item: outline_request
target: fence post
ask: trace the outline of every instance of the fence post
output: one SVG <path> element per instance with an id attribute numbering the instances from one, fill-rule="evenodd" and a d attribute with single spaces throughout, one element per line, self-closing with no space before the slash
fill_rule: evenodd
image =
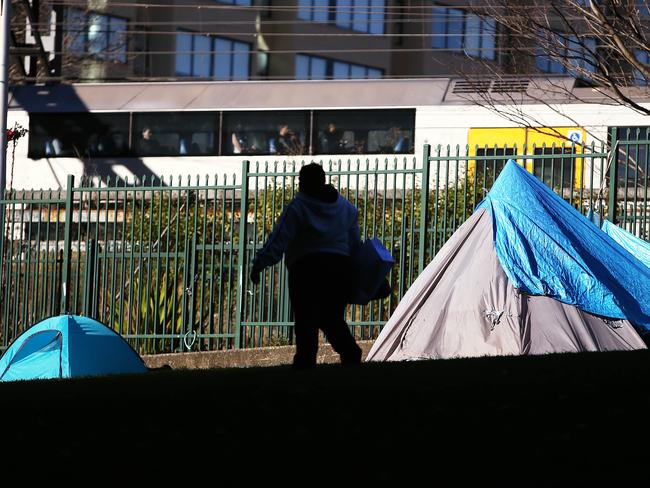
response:
<path id="1" fill-rule="evenodd" d="M 237 298 L 237 303 L 234 344 L 235 349 L 240 347 L 242 321 L 245 305 L 245 290 L 246 278 L 245 274 L 247 247 L 247 234 L 246 230 L 247 224 L 249 161 L 245 160 L 242 164 L 240 195 L 240 221 L 238 249 L 238 262 L 237 269 L 238 275 Z"/>
<path id="2" fill-rule="evenodd" d="M 190 274 L 188 283 L 187 284 L 189 291 L 187 298 L 188 307 L 187 311 L 188 317 L 187 323 L 190 331 L 194 331 L 195 312 L 195 308 L 197 304 L 197 292 L 196 294 L 197 274 L 196 250 L 197 246 L 196 229 L 191 240 L 190 248 L 189 265 Z M 200 323 L 199 328 L 197 334 L 200 333 Z M 200 303 L 197 306 L 202 307 Z"/>
<path id="3" fill-rule="evenodd" d="M 618 156 L 617 152 L 618 144 L 617 132 L 616 128 L 613 127 L 611 137 L 612 145 L 610 149 L 610 160 L 609 177 L 610 175 L 609 188 L 608 215 L 608 220 L 615 225 L 617 222 L 617 201 L 618 179 Z"/>
<path id="4" fill-rule="evenodd" d="M 423 270 L 426 263 L 426 241 L 428 222 L 428 204 L 429 182 L 429 175 L 431 146 L 429 144 L 425 144 L 423 149 L 422 170 L 421 196 L 420 211 L 420 223 L 418 273 L 419 275 Z"/>
<path id="5" fill-rule="evenodd" d="M 87 241 L 85 273 L 85 277 L 84 294 L 82 308 L 84 314 L 94 318 L 98 318 L 95 313 L 94 306 L 93 308 L 95 293 L 95 271 L 96 249 L 96 242 L 94 238 Z"/>
<path id="6" fill-rule="evenodd" d="M 71 312 L 69 309 L 70 300 L 69 293 L 70 288 L 69 284 L 71 263 L 71 231 L 72 227 L 74 179 L 73 175 L 67 175 L 66 192 L 65 215 L 63 257 L 62 270 L 61 290 L 62 296 L 60 306 L 60 313 L 63 314 Z"/>

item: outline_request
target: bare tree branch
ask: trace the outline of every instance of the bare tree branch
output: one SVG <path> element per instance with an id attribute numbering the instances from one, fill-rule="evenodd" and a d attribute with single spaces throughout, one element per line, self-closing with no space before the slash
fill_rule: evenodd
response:
<path id="1" fill-rule="evenodd" d="M 498 24 L 500 44 L 500 58 L 495 62 L 481 60 L 483 70 L 496 80 L 513 75 L 530 77 L 532 85 L 535 79 L 543 79 L 547 96 L 535 96 L 529 91 L 525 97 L 520 95 L 509 97 L 500 91 L 497 98 L 487 90 L 472 96 L 472 101 L 491 110 L 520 125 L 531 127 L 544 125 L 520 106 L 531 101 L 544 104 L 579 126 L 555 100 L 561 96 L 567 102 L 594 103 L 594 99 L 586 100 L 580 98 L 579 92 L 560 83 L 554 84 L 549 77 L 561 75 L 574 77 L 578 86 L 591 86 L 593 95 L 599 95 L 597 103 L 624 106 L 643 115 L 650 115 L 650 110 L 638 96 L 642 88 L 650 82 L 650 66 L 647 61 L 650 57 L 650 9 L 647 1 L 623 0 L 486 0 L 472 9 L 479 16 L 492 18 Z M 466 80 L 477 80 L 476 70 L 459 73 Z"/>

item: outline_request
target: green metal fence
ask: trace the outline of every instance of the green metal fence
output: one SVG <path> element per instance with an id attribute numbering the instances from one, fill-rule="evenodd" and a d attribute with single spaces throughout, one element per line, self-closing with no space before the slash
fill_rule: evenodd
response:
<path id="1" fill-rule="evenodd" d="M 293 333 L 286 270 L 282 263 L 266 270 L 259 285 L 253 286 L 247 277 L 254 253 L 262 246 L 280 212 L 297 191 L 297 173 L 302 163 L 277 162 L 260 164 L 243 163 L 240 177 L 222 178 L 114 180 L 68 179 L 65 191 L 10 192 L 4 201 L 6 229 L 0 264 L 2 283 L 0 298 L 0 346 L 4 348 L 23 330 L 50 315 L 67 312 L 91 316 L 116 329 L 141 353 L 227 349 L 292 343 Z M 460 148 L 424 146 L 422 157 L 385 160 L 323 161 L 330 182 L 358 208 L 362 237 L 378 237 L 391 252 L 397 262 L 389 277 L 394 290 L 390 298 L 363 306 L 350 306 L 348 320 L 358 339 L 374 339 L 412 282 L 484 196 L 509 157 L 515 158 L 583 213 L 591 209 L 618 221 L 629 221 L 631 194 L 636 234 L 645 235 L 648 225 L 646 192 L 619 183 L 621 164 L 611 164 L 614 152 L 594 148 Z"/>

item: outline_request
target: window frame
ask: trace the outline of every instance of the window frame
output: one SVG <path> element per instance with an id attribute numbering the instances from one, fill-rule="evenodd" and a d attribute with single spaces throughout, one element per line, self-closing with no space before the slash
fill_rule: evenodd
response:
<path id="1" fill-rule="evenodd" d="M 131 19 L 122 16 L 104 13 L 93 10 L 84 10 L 73 7 L 67 7 L 66 10 L 64 24 L 64 36 L 71 31 L 68 27 L 69 16 L 73 13 L 83 19 L 83 30 L 78 32 L 82 39 L 76 39 L 66 46 L 66 54 L 78 57 L 84 57 L 88 56 L 103 61 L 107 61 L 111 62 L 116 61 L 122 64 L 128 64 L 129 41 L 128 32 L 129 24 Z M 94 16 L 108 20 L 106 31 L 106 45 L 97 51 L 90 51 L 91 42 L 90 37 L 90 18 Z M 112 37 L 117 34 L 111 27 L 111 22 L 118 20 L 124 23 L 124 28 L 123 32 L 124 38 L 123 47 L 118 50 L 112 50 L 106 49 L 111 45 Z M 74 44 L 82 44 L 76 48 L 73 47 Z"/>
<path id="2" fill-rule="evenodd" d="M 180 35 L 187 35 L 191 38 L 190 51 L 186 54 L 179 55 L 176 50 L 174 72 L 176 77 L 185 77 L 234 81 L 249 80 L 251 76 L 251 70 L 252 58 L 251 54 L 252 48 L 252 44 L 248 42 L 226 37 L 209 35 L 205 36 L 194 31 L 178 28 L 176 31 L 176 45 L 178 45 L 178 40 Z M 235 57 L 237 54 L 236 45 L 242 46 L 246 55 L 246 78 L 235 78 Z M 229 61 L 228 66 L 229 74 L 228 78 L 217 77 L 217 68 L 216 57 L 225 55 L 229 56 Z M 197 56 L 204 56 L 208 58 L 208 75 L 195 74 L 195 62 Z M 189 56 L 190 74 L 183 73 L 178 70 L 179 58 L 182 56 Z M 209 48 L 206 54 L 195 54 L 204 52 L 195 50 L 196 39 L 207 39 L 210 44 Z M 230 44 L 230 51 L 225 51 L 222 55 L 216 48 L 218 42 L 226 42 Z"/>
<path id="3" fill-rule="evenodd" d="M 381 79 L 384 75 L 384 69 L 371 66 L 348 62 L 343 60 L 318 56 L 302 53 L 297 53 L 295 57 L 295 62 L 294 77 L 298 80 L 324 80 L 333 79 L 340 80 L 363 79 Z M 308 66 L 311 67 L 312 61 L 316 60 L 325 62 L 325 76 L 322 78 L 313 78 L 310 71 L 307 77 L 298 78 L 298 59 L 305 59 L 308 61 Z M 334 77 L 335 69 L 337 64 L 340 65 L 344 65 L 347 67 L 348 77 Z M 349 76 L 351 73 L 353 68 L 361 68 L 366 71 L 364 77 L 355 77 Z M 380 75 L 377 77 L 369 76 L 371 71 L 375 71 Z"/>
<path id="4" fill-rule="evenodd" d="M 556 39 L 548 42 L 562 42 L 563 48 L 562 58 L 567 59 L 569 64 L 578 66 L 578 68 L 591 73 L 596 72 L 595 59 L 588 50 L 588 46 L 583 46 L 577 36 L 573 34 L 568 35 L 554 32 L 550 34 L 556 37 L 561 36 L 561 39 Z M 579 75 L 575 71 L 550 55 L 544 52 L 540 46 L 538 46 L 535 58 L 535 65 L 541 72 L 549 74 L 558 74 Z M 575 62 L 571 61 L 569 54 L 572 52 L 572 43 L 580 47 L 579 59 L 575 60 Z M 597 42 L 596 38 L 590 37 L 586 37 L 581 41 L 585 44 L 593 44 L 593 50 L 597 50 Z M 553 66 L 560 66 L 559 70 L 552 69 Z M 589 65 L 591 69 L 584 67 Z M 590 63 L 588 59 L 594 60 Z M 546 70 L 544 66 L 549 67 Z"/>
<path id="5" fill-rule="evenodd" d="M 297 11 L 296 15 L 299 20 L 329 24 L 339 28 L 376 35 L 385 35 L 386 0 L 299 0 L 297 4 Z M 320 11 L 325 8 L 325 12 Z"/>
<path id="6" fill-rule="evenodd" d="M 435 49 L 442 49 L 462 53 L 472 58 L 493 61 L 497 60 L 498 26 L 496 19 L 488 16 L 482 16 L 464 9 L 434 3 L 431 10 L 432 14 L 431 29 L 432 34 L 431 47 Z M 470 21 L 477 22 L 478 30 L 476 34 L 468 31 L 468 25 Z M 490 47 L 486 48 L 486 34 L 491 40 Z M 468 47 L 469 39 L 475 39 L 476 43 Z M 442 17 L 443 21 L 439 26 L 436 17 Z M 457 27 L 454 32 L 449 32 L 452 25 Z M 448 20 L 453 16 L 459 17 L 453 21 Z M 473 50 L 477 54 L 472 54 Z"/>

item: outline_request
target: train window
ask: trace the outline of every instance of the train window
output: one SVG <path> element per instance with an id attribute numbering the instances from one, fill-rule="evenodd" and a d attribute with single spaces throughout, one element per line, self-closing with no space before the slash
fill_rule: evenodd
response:
<path id="1" fill-rule="evenodd" d="M 534 147 L 533 155 L 558 155 L 558 158 L 539 158 L 534 160 L 533 173 L 547 185 L 552 188 L 562 188 L 564 189 L 571 188 L 572 184 L 575 148 L 571 147 Z"/>
<path id="2" fill-rule="evenodd" d="M 218 115 L 212 112 L 174 113 L 154 113 L 134 114 L 133 127 L 133 152 L 139 156 L 190 156 L 213 155 L 217 153 L 215 141 L 218 130 Z"/>
<path id="3" fill-rule="evenodd" d="M 308 143 L 307 137 L 308 131 L 308 113 L 303 111 L 270 111 L 268 112 L 224 112 L 223 117 L 222 138 L 223 139 L 221 155 L 253 154 L 268 155 L 278 154 L 283 155 L 299 155 L 306 154 Z"/>
<path id="4" fill-rule="evenodd" d="M 314 138 L 315 154 L 392 154 L 396 153 L 413 154 L 414 150 L 413 142 L 414 138 L 415 110 L 356 110 L 352 111 L 344 110 L 314 111 Z"/>
<path id="5" fill-rule="evenodd" d="M 73 157 L 78 158 L 120 156 L 128 154 L 129 124 L 129 114 L 72 113 L 64 114 L 45 114 L 30 114 L 28 153 L 29 157 L 36 159 L 44 157 Z"/>

